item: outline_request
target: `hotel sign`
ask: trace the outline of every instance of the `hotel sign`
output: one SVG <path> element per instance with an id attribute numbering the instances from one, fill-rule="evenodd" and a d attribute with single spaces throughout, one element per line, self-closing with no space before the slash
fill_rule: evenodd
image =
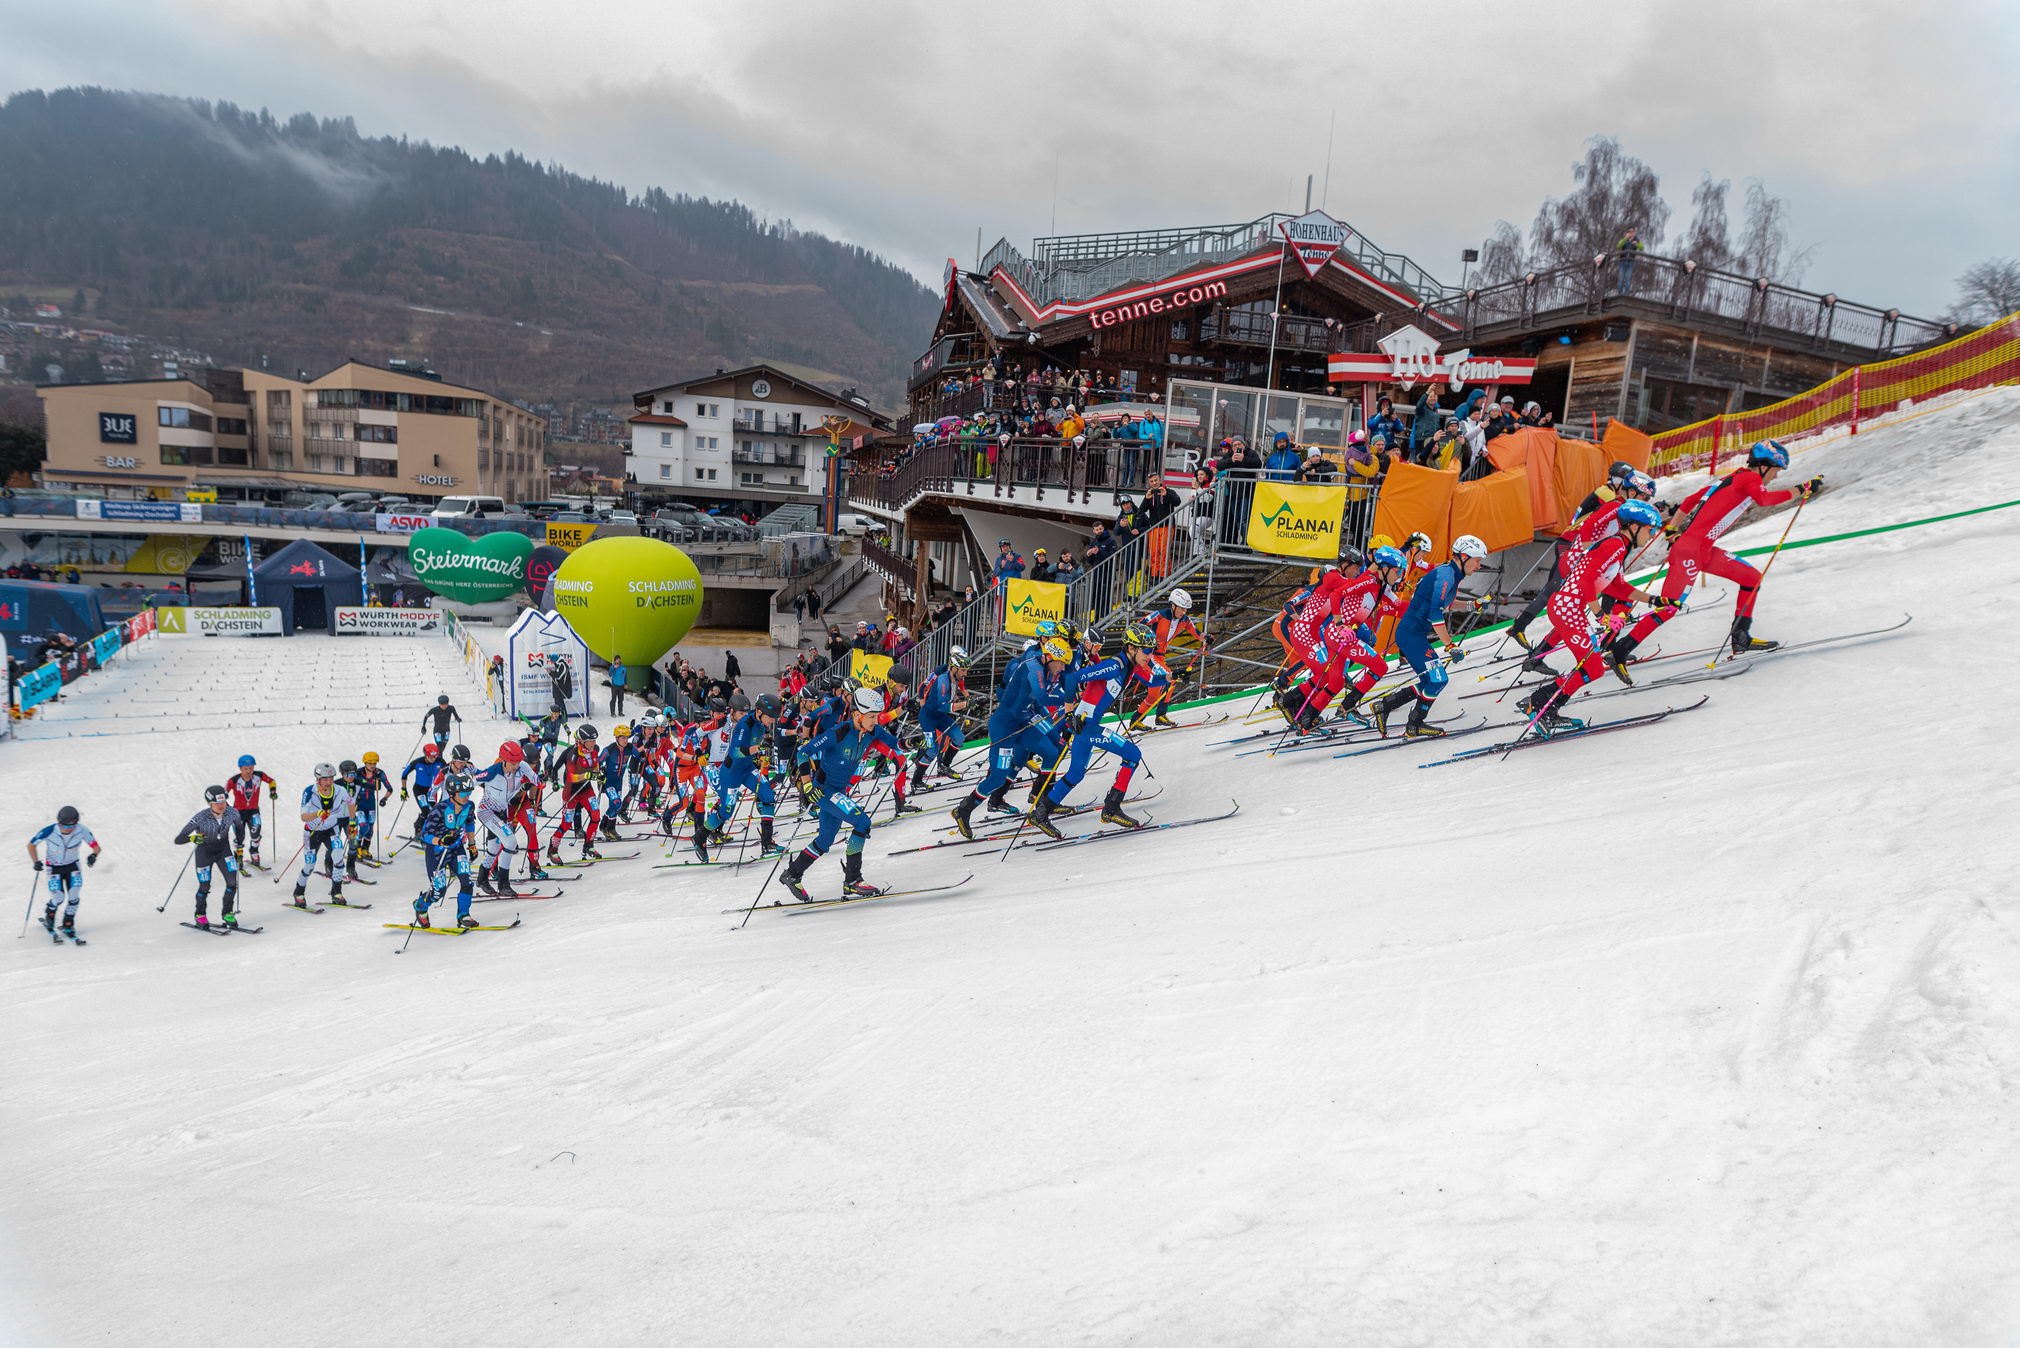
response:
<path id="1" fill-rule="evenodd" d="M 416 474 L 413 479 L 418 485 L 436 487 L 455 487 L 459 481 L 455 476 L 434 474 Z"/>

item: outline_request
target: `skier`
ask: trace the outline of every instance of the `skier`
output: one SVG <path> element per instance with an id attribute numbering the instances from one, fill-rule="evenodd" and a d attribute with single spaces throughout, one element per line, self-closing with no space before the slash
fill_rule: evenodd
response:
<path id="1" fill-rule="evenodd" d="M 1448 681 L 1447 664 L 1458 664 L 1465 653 L 1449 629 L 1447 615 L 1462 581 L 1482 567 L 1488 551 L 1480 538 L 1467 534 L 1453 540 L 1451 559 L 1431 569 L 1419 584 L 1395 631 L 1398 652 L 1418 676 L 1416 684 L 1391 691 L 1375 705 L 1374 718 L 1377 729 L 1386 738 L 1390 716 L 1406 704 L 1413 704 L 1404 732 L 1410 738 L 1441 736 L 1445 732 L 1427 723 L 1428 712 Z M 1432 653 L 1433 636 L 1442 648 L 1442 655 Z"/>
<path id="2" fill-rule="evenodd" d="M 1060 759 L 1059 744 L 1039 727 L 1066 698 L 1061 679 L 1073 660 L 1073 648 L 1062 635 L 1045 637 L 1034 660 L 1019 656 L 1014 676 L 1000 695 L 987 724 L 990 738 L 989 769 L 981 782 L 951 811 L 957 828 L 965 838 L 973 838 L 970 820 L 977 806 L 986 799 L 992 813 L 1016 813 L 1003 797 L 1018 766 L 1036 755 L 1049 765 Z"/>
<path id="3" fill-rule="evenodd" d="M 1534 652 L 1539 648 L 1526 637 L 1526 629 L 1543 611 L 1563 582 L 1565 567 L 1577 552 L 1599 540 L 1590 529 L 1580 533 L 1577 527 L 1603 508 L 1611 507 L 1627 496 L 1628 486 L 1637 470 L 1624 461 L 1614 461 L 1609 467 L 1607 480 L 1585 498 L 1574 515 L 1574 527 L 1554 540 L 1551 569 L 1544 583 L 1510 625 L 1508 634 L 1525 650 Z M 1649 479 L 1649 497 L 1653 495 L 1653 480 Z"/>
<path id="4" fill-rule="evenodd" d="M 727 753 L 716 773 L 712 805 L 695 838 L 696 852 L 706 861 L 708 845 L 728 842 L 724 828 L 735 812 L 743 790 L 755 792 L 760 831 L 759 842 L 760 855 L 770 855 L 781 850 L 774 841 L 776 795 L 770 782 L 761 774 L 759 760 L 782 709 L 778 697 L 768 694 L 759 696 L 754 707 L 727 726 Z"/>
<path id="5" fill-rule="evenodd" d="M 428 849 L 429 887 L 421 891 L 414 902 L 415 926 L 429 927 L 428 911 L 443 897 L 452 876 L 458 880 L 458 925 L 465 928 L 479 925 L 469 911 L 473 898 L 469 852 L 475 828 L 471 780 L 462 773 L 449 773 L 443 780 L 442 799 L 423 815 L 416 832 Z"/>
<path id="6" fill-rule="evenodd" d="M 1123 631 L 1124 654 L 1103 658 L 1064 673 L 1061 690 L 1075 700 L 1061 713 L 1059 729 L 1071 732 L 1064 768 L 1051 776 L 1048 790 L 1040 795 L 1028 818 L 1033 827 L 1057 839 L 1062 836 L 1050 819 L 1086 774 L 1094 750 L 1105 749 L 1122 761 L 1102 804 L 1101 821 L 1129 828 L 1140 827 L 1142 822 L 1124 813 L 1123 803 L 1132 775 L 1142 761 L 1142 751 L 1126 734 L 1104 727 L 1102 720 L 1132 678 L 1146 684 L 1146 706 L 1168 683 L 1168 672 L 1152 651 L 1156 635 L 1138 624 L 1129 624 Z"/>
<path id="7" fill-rule="evenodd" d="M 563 739 L 567 719 L 564 705 L 558 701 L 552 704 L 548 713 L 539 720 L 536 729 L 543 753 L 539 759 L 532 760 L 541 762 L 541 774 L 548 784 L 553 784 L 556 764 L 563 750 Z"/>
<path id="8" fill-rule="evenodd" d="M 338 836 L 351 809 L 350 793 L 337 782 L 337 770 L 329 763 L 320 763 L 314 768 L 315 782 L 302 790 L 299 815 L 305 832 L 301 867 L 293 890 L 292 903 L 303 909 L 309 906 L 305 896 L 307 883 L 317 869 L 319 855 L 327 860 L 330 878 L 330 904 L 344 905 Z"/>
<path id="9" fill-rule="evenodd" d="M 1373 650 L 1367 619 L 1400 611 L 1394 594 L 1407 562 L 1397 549 L 1387 546 L 1374 550 L 1368 567 L 1351 574 L 1342 569 L 1326 577 L 1307 600 L 1289 629 L 1304 663 L 1314 672 L 1302 699 L 1295 688 L 1278 695 L 1278 707 L 1299 733 L 1311 731 L 1330 702 L 1347 687 L 1346 672 L 1349 665 L 1360 665 L 1363 671 L 1341 703 L 1340 714 L 1348 713 L 1388 670 L 1387 662 Z"/>
<path id="10" fill-rule="evenodd" d="M 375 867 L 382 864 L 376 856 L 376 817 L 381 807 L 392 795 L 391 781 L 379 765 L 381 757 L 374 751 L 366 751 L 354 776 L 356 803 L 356 830 L 352 843 L 349 872 L 354 880 L 359 862 Z"/>
<path id="11" fill-rule="evenodd" d="M 889 729 L 892 737 L 905 746 L 906 738 L 897 725 L 914 711 L 910 696 L 910 674 L 895 666 L 886 673 L 884 685 L 880 691 L 886 708 L 879 718 L 879 724 Z M 880 746 L 872 746 L 866 753 L 878 759 L 877 775 L 883 775 L 887 763 L 895 775 L 892 791 L 894 802 L 894 819 L 909 814 L 921 813 L 921 807 L 910 804 L 907 798 L 909 789 L 905 751 L 891 755 Z M 915 734 L 912 740 L 913 753 L 918 751 L 918 740 Z"/>
<path id="12" fill-rule="evenodd" d="M 238 926 L 237 902 L 240 874 L 232 843 L 232 834 L 236 822 L 227 790 L 221 786 L 210 786 L 203 792 L 206 805 L 179 830 L 174 839 L 176 844 L 195 844 L 196 850 L 193 860 L 197 879 L 194 926 L 208 928 L 207 903 L 215 869 L 222 868 L 224 886 L 221 904 L 221 923 L 229 928 Z"/>
<path id="13" fill-rule="evenodd" d="M 1662 525 L 1662 515 L 1651 503 L 1625 500 L 1618 506 L 1619 533 L 1573 555 L 1565 567 L 1564 583 L 1547 606 L 1555 639 L 1572 652 L 1578 663 L 1556 682 L 1542 684 L 1521 704 L 1545 733 L 1572 722 L 1558 711 L 1573 693 L 1604 671 L 1605 666 L 1590 625 L 1590 611 L 1600 594 L 1611 594 L 1618 600 L 1675 608 L 1678 602 L 1674 597 L 1653 595 L 1629 585 L 1622 573 L 1629 554 L 1645 545 Z"/>
<path id="14" fill-rule="evenodd" d="M 627 774 L 632 766 L 633 757 L 629 741 L 631 730 L 629 725 L 620 723 L 613 730 L 611 743 L 603 749 L 598 762 L 601 785 L 601 808 L 594 811 L 595 818 L 600 819 L 600 829 L 593 821 L 589 833 L 613 841 L 622 840 L 614 825 L 622 818 L 622 807 L 626 792 Z"/>
<path id="15" fill-rule="evenodd" d="M 544 780 L 534 775 L 531 780 L 522 779 L 514 793 L 509 807 L 508 820 L 524 834 L 530 879 L 537 881 L 549 879 L 549 873 L 540 866 L 541 853 L 538 824 L 539 809 L 544 790 Z M 523 764 L 529 774 L 540 760 L 540 746 L 536 736 L 528 735 L 519 740 Z"/>
<path id="16" fill-rule="evenodd" d="M 869 897 L 885 892 L 879 887 L 862 880 L 862 852 L 872 827 L 871 818 L 847 795 L 846 785 L 859 774 L 862 756 L 871 745 L 880 745 L 894 754 L 900 752 L 897 742 L 878 722 L 885 709 L 884 696 L 874 689 L 859 689 L 854 693 L 852 714 L 845 724 L 829 728 L 809 746 L 819 799 L 816 808 L 820 822 L 812 842 L 793 857 L 778 879 L 801 903 L 813 901 L 801 883 L 810 865 L 831 847 L 843 824 L 852 830 L 845 849 L 843 895 Z"/>
<path id="17" fill-rule="evenodd" d="M 1167 604 L 1149 619 L 1148 630 L 1155 640 L 1151 658 L 1165 676 L 1155 688 L 1147 689 L 1142 701 L 1128 723 L 1128 731 L 1136 731 L 1147 718 L 1153 718 L 1156 728 L 1171 728 L 1177 724 L 1169 718 L 1166 709 L 1175 694 L 1179 675 L 1173 675 L 1169 667 L 1171 643 L 1180 634 L 1190 634 L 1195 644 L 1193 659 L 1195 663 L 1207 644 L 1204 629 L 1191 618 L 1192 601 L 1188 591 L 1176 587 L 1169 595 Z"/>
<path id="18" fill-rule="evenodd" d="M 969 655 L 963 647 L 956 645 L 950 648 L 947 662 L 934 671 L 920 691 L 918 718 L 923 738 L 916 756 L 910 788 L 914 793 L 925 788 L 929 763 L 937 776 L 955 777 L 950 760 L 961 744 L 959 715 L 967 703 L 960 675 L 969 665 Z"/>
<path id="19" fill-rule="evenodd" d="M 1717 547 L 1715 541 L 1735 523 L 1750 505 L 1773 506 L 1815 495 L 1824 480 L 1820 475 L 1779 493 L 1765 490 L 1789 464 L 1788 449 L 1778 441 L 1761 441 L 1750 447 L 1747 466 L 1685 498 L 1678 508 L 1668 529 L 1679 536 L 1670 549 L 1662 595 L 1674 603 L 1647 614 L 1608 648 L 1606 657 L 1618 676 L 1627 681 L 1626 667 L 1635 648 L 1679 609 L 1700 574 L 1707 573 L 1735 581 L 1739 586 L 1729 641 L 1732 654 L 1773 650 L 1781 643 L 1753 638 L 1750 627 L 1762 573 L 1751 564 Z"/>
<path id="20" fill-rule="evenodd" d="M 75 935 L 75 915 L 82 895 L 83 879 L 78 866 L 79 855 L 88 847 L 83 863 L 86 868 L 94 867 L 102 849 L 90 830 L 81 825 L 79 810 L 66 804 L 57 811 L 55 822 L 36 833 L 26 845 L 35 872 L 47 870 L 44 927 L 54 936 L 57 930 L 56 918 L 59 904 L 64 908 L 62 927 L 65 934 Z"/>
<path id="21" fill-rule="evenodd" d="M 355 882 L 360 810 L 359 764 L 352 760 L 343 760 L 338 766 L 337 784 L 347 795 L 347 804 L 337 820 L 342 854 L 344 877 Z M 331 872 L 333 879 L 336 869 L 333 865 Z"/>
<path id="22" fill-rule="evenodd" d="M 256 760 L 252 754 L 242 754 L 237 760 L 237 771 L 226 780 L 226 789 L 234 814 L 232 825 L 235 857 L 243 863 L 262 869 L 259 855 L 264 822 L 259 799 L 261 783 L 265 785 L 269 803 L 277 803 L 277 784 L 274 778 L 257 769 Z M 245 854 L 248 849 L 250 854 L 248 863 Z"/>
<path id="23" fill-rule="evenodd" d="M 461 723 L 462 719 L 446 693 L 438 696 L 436 706 L 424 712 L 421 724 L 423 731 L 431 733 L 434 742 L 439 748 L 449 741 L 451 720 Z"/>
<path id="24" fill-rule="evenodd" d="M 593 836 L 596 823 L 594 795 L 600 769 L 597 727 L 586 722 L 576 728 L 574 743 L 563 754 L 557 766 L 562 786 L 560 819 L 549 839 L 547 856 L 549 865 L 560 865 L 564 861 L 559 850 L 563 836 L 571 826 L 578 827 L 582 838 L 582 859 L 597 859 Z"/>
<path id="25" fill-rule="evenodd" d="M 432 741 L 422 745 L 420 754 L 409 762 L 400 773 L 400 798 L 405 801 L 409 796 L 407 781 L 412 778 L 414 792 L 425 803 L 430 798 L 431 790 L 443 769 L 440 757 L 440 746 Z"/>
<path id="26" fill-rule="evenodd" d="M 1614 478 L 1587 497 L 1574 524 L 1559 540 L 1574 554 L 1619 533 L 1618 508 L 1626 500 L 1653 501 L 1657 489 L 1653 478 L 1631 469 L 1623 476 Z M 1517 642 L 1532 652 L 1520 665 L 1522 671 L 1556 677 L 1555 672 L 1542 658 L 1550 649 L 1548 641 L 1533 645 L 1524 637 Z M 1610 595 L 1601 595 L 1601 614 L 1612 615 L 1616 606 L 1616 600 Z M 1625 621 L 1625 614 L 1605 620 L 1611 635 L 1617 635 Z M 1547 591 L 1531 602 L 1546 602 L 1553 591 Z"/>
<path id="27" fill-rule="evenodd" d="M 515 897 L 510 878 L 519 848 L 510 814 L 522 788 L 537 785 L 537 774 L 526 764 L 524 748 L 516 741 L 505 741 L 499 745 L 496 761 L 476 775 L 476 783 L 480 793 L 473 820 L 481 831 L 482 863 L 476 873 L 475 886 L 488 894 Z"/>

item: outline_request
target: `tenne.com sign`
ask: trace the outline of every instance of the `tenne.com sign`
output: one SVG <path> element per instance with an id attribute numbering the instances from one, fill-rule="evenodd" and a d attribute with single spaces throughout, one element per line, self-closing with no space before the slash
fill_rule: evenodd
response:
<path id="1" fill-rule="evenodd" d="M 1167 294 L 1157 295 L 1091 311 L 1089 315 L 1091 326 L 1098 329 L 1198 304 L 1224 296 L 1227 292 L 1226 282 L 1215 281 L 1196 285 L 1179 287 Z"/>

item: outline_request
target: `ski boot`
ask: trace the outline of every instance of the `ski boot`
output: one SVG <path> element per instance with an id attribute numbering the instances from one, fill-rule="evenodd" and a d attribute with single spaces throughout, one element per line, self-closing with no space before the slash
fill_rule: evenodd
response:
<path id="1" fill-rule="evenodd" d="M 776 841 L 774 835 L 774 820 L 767 816 L 760 816 L 759 856 L 772 856 L 781 854 L 784 849 Z"/>
<path id="2" fill-rule="evenodd" d="M 305 889 L 299 885 L 294 889 L 291 902 L 294 907 L 306 909 L 310 906 L 305 896 Z"/>
<path id="3" fill-rule="evenodd" d="M 558 842 L 551 843 L 546 855 L 546 860 L 549 866 L 560 867 L 566 864 L 559 849 Z"/>
<path id="4" fill-rule="evenodd" d="M 261 861 L 259 849 L 256 843 L 249 849 L 247 865 L 255 869 L 265 869 Z"/>
<path id="5" fill-rule="evenodd" d="M 1307 735 L 1317 730 L 1324 709 L 1309 701 L 1291 719 L 1290 728 L 1293 733 L 1299 735 Z"/>
<path id="6" fill-rule="evenodd" d="M 493 884 L 497 897 L 510 899 L 519 897 L 513 886 L 509 866 L 503 863 L 494 868 Z"/>
<path id="7" fill-rule="evenodd" d="M 1607 665 L 1622 683 L 1631 686 L 1635 683 L 1628 668 L 1637 643 L 1632 637 L 1622 636 L 1605 646 L 1603 652 Z"/>
<path id="8" fill-rule="evenodd" d="M 46 931 L 54 937 L 56 929 L 56 908 L 45 908 L 45 913 L 42 921 Z"/>
<path id="9" fill-rule="evenodd" d="M 1412 710 L 1406 724 L 1404 734 L 1409 739 L 1437 738 L 1443 736 L 1447 733 L 1442 728 L 1428 723 L 1427 718 L 1431 703 L 1418 699 Z"/>
<path id="10" fill-rule="evenodd" d="M 935 763 L 934 775 L 949 778 L 955 778 L 959 775 L 952 766 L 953 749 L 945 749 Z"/>
<path id="11" fill-rule="evenodd" d="M 602 854 L 596 850 L 593 838 L 585 834 L 582 840 L 581 860 L 586 861 L 601 859 Z"/>
<path id="12" fill-rule="evenodd" d="M 813 859 L 811 855 L 804 850 L 795 856 L 779 875 L 778 882 L 787 888 L 800 903 L 813 903 L 812 897 L 803 886 L 804 873 Z"/>
<path id="13" fill-rule="evenodd" d="M 490 867 L 482 867 L 477 870 L 473 878 L 473 882 L 477 890 L 482 894 L 488 896 L 495 896 L 497 891 L 492 887 Z"/>
<path id="14" fill-rule="evenodd" d="M 1051 822 L 1051 818 L 1057 807 L 1049 793 L 1037 800 L 1026 821 L 1034 828 L 1054 839 L 1062 839 L 1063 835 L 1055 825 Z"/>
<path id="15" fill-rule="evenodd" d="M 1352 719 L 1358 721 L 1362 719 L 1351 715 L 1364 695 L 1364 691 L 1349 683 L 1340 698 L 1334 713 L 1336 719 L 1343 720 Z"/>
<path id="16" fill-rule="evenodd" d="M 192 925 L 201 930 L 208 930 L 210 926 L 207 916 L 199 914 L 193 917 Z"/>
<path id="17" fill-rule="evenodd" d="M 551 873 L 543 869 L 539 864 L 540 860 L 538 852 L 529 853 L 529 880 L 537 882 L 551 879 Z"/>
<path id="18" fill-rule="evenodd" d="M 1546 684 L 1535 690 L 1521 705 L 1523 710 L 1531 714 L 1539 734 L 1548 735 L 1564 729 L 1573 728 L 1580 724 L 1573 718 L 1564 716 L 1559 710 L 1563 700 L 1559 690 L 1554 684 Z"/>
<path id="19" fill-rule="evenodd" d="M 414 913 L 413 920 L 413 925 L 426 929 L 430 926 L 428 911 L 432 904 L 425 894 L 415 900 L 413 906 Z"/>
<path id="20" fill-rule="evenodd" d="M 222 925 L 229 929 L 237 929 L 239 925 L 239 913 L 235 910 L 224 914 L 220 917 Z"/>
<path id="21" fill-rule="evenodd" d="M 1373 709 L 1373 719 L 1375 727 L 1382 738 L 1387 738 L 1390 717 L 1407 703 L 1418 700 L 1414 689 L 1404 688 L 1393 691 L 1379 701 Z M 1413 713 L 1412 720 L 1417 719 Z"/>
<path id="22" fill-rule="evenodd" d="M 854 897 L 876 897 L 886 892 L 885 888 L 864 881 L 862 877 L 862 854 L 858 852 L 845 853 L 843 895 Z"/>
<path id="23" fill-rule="evenodd" d="M 616 841 L 622 841 L 621 835 L 617 832 L 613 821 L 606 817 L 602 822 L 597 836 L 603 840 Z"/>
<path id="24" fill-rule="evenodd" d="M 921 759 L 915 762 L 908 788 L 910 792 L 918 792 L 926 789 L 926 762 Z"/>
<path id="25" fill-rule="evenodd" d="M 1736 656 L 1748 653 L 1771 651 L 1780 648 L 1781 642 L 1751 637 L 1751 616 L 1737 617 L 1733 623 L 1730 636 L 1732 653 Z"/>
<path id="26" fill-rule="evenodd" d="M 971 822 L 972 816 L 982 798 L 971 792 L 960 801 L 952 810 L 952 816 L 956 830 L 966 839 L 974 840 Z"/>
<path id="27" fill-rule="evenodd" d="M 466 930 L 480 926 L 480 921 L 474 914 L 463 914 L 458 919 L 457 923 L 458 927 Z"/>
<path id="28" fill-rule="evenodd" d="M 1277 694 L 1274 700 L 1275 705 L 1288 724 L 1295 725 L 1299 717 L 1301 708 L 1308 699 L 1297 695 L 1295 689 L 1285 689 Z"/>
<path id="29" fill-rule="evenodd" d="M 922 813 L 922 807 L 914 805 L 904 798 L 894 796 L 894 819 L 901 818 L 907 815 Z"/>
<path id="30" fill-rule="evenodd" d="M 1123 808 L 1125 792 L 1121 787 L 1111 787 L 1106 794 L 1100 816 L 1102 822 L 1133 829 L 1143 827 L 1143 822 L 1127 814 Z"/>
<path id="31" fill-rule="evenodd" d="M 1511 625 L 1508 634 L 1523 651 L 1533 653 L 1536 647 L 1526 635 L 1526 623 Z"/>
<path id="32" fill-rule="evenodd" d="M 1553 679 L 1557 677 L 1557 673 L 1540 654 L 1531 654 L 1522 661 L 1519 667 L 1521 672 Z"/>

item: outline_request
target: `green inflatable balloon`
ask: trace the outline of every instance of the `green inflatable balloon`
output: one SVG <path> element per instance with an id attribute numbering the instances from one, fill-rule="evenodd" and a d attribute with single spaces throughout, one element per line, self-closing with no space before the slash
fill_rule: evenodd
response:
<path id="1" fill-rule="evenodd" d="M 549 587 L 554 607 L 595 655 L 607 660 L 620 659 L 643 678 L 645 669 L 684 637 L 699 617 L 704 589 L 694 562 L 678 548 L 660 540 L 631 536 L 595 538 L 578 548 L 555 571 Z"/>
<path id="2" fill-rule="evenodd" d="M 531 538 L 516 532 L 503 531 L 472 538 L 450 528 L 430 527 L 413 533 L 409 547 L 409 562 L 419 580 L 433 591 L 462 602 L 483 602 L 505 598 L 522 587 L 533 548 Z"/>

